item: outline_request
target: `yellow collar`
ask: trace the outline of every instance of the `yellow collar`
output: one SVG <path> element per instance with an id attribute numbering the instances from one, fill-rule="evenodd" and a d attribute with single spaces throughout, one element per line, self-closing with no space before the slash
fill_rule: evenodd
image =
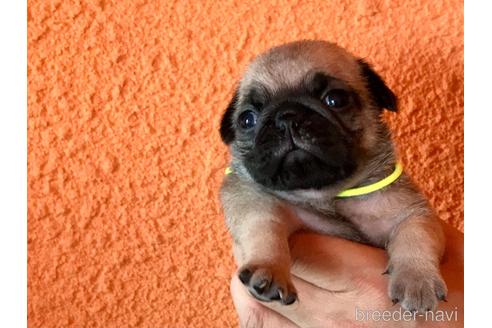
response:
<path id="1" fill-rule="evenodd" d="M 336 196 L 341 198 L 357 196 L 368 194 L 381 189 L 391 184 L 398 179 L 401 175 L 403 171 L 401 164 L 397 162 L 395 165 L 395 169 L 390 175 L 379 181 L 372 184 L 360 187 L 348 189 L 343 191 Z"/>
<path id="2" fill-rule="evenodd" d="M 390 175 L 379 181 L 372 184 L 360 187 L 348 189 L 341 192 L 336 196 L 342 198 L 351 197 L 365 195 L 381 189 L 391 184 L 398 179 L 401 175 L 403 171 L 402 167 L 400 163 L 395 163 L 395 170 Z M 225 170 L 225 174 L 228 175 L 234 171 L 228 166 Z"/>

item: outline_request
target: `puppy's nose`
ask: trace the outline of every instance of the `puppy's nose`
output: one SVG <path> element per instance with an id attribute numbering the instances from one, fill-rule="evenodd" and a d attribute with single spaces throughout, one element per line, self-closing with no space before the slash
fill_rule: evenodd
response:
<path id="1" fill-rule="evenodd" d="M 288 127 L 292 128 L 296 128 L 300 122 L 302 118 L 302 113 L 297 110 L 289 108 L 284 109 L 280 110 L 275 114 L 275 123 L 278 128 L 287 129 Z"/>

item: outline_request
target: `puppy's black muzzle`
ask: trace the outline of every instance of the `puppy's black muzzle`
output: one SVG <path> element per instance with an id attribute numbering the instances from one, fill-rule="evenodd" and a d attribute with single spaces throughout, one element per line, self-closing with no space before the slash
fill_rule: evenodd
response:
<path id="1" fill-rule="evenodd" d="M 352 138 L 349 130 L 344 126 L 335 113 L 325 107 L 319 100 L 308 97 L 297 97 L 293 98 L 287 98 L 283 100 L 272 103 L 263 110 L 259 120 L 258 128 L 261 129 L 266 126 L 268 128 L 272 128 L 272 123 L 267 121 L 273 121 L 273 126 L 281 131 L 285 131 L 289 128 L 297 129 L 304 121 L 309 119 L 326 120 L 346 138 Z"/>
<path id="2" fill-rule="evenodd" d="M 305 110 L 297 108 L 301 106 L 298 104 L 289 104 L 281 107 L 278 111 L 276 111 L 274 120 L 275 122 L 275 126 L 279 129 L 283 131 L 288 131 L 292 129 L 296 129 L 304 118 L 305 114 Z"/>
<path id="3" fill-rule="evenodd" d="M 281 154 L 282 150 L 288 151 L 297 148 L 303 149 L 307 151 L 313 151 L 315 156 L 320 151 L 316 151 L 317 146 L 325 147 L 331 144 L 344 144 L 351 143 L 353 138 L 351 133 L 338 118 L 336 114 L 327 109 L 321 102 L 309 97 L 298 97 L 294 98 L 288 98 L 281 101 L 274 102 L 265 108 L 262 112 L 258 121 L 255 139 L 255 146 L 260 147 L 267 145 L 271 147 L 275 147 L 275 140 Z"/>
<path id="4" fill-rule="evenodd" d="M 338 119 L 334 113 L 330 113 L 328 109 L 318 100 L 310 98 L 297 97 L 272 103 L 263 109 L 257 123 L 253 150 L 246 157 L 246 166 L 254 178 L 265 185 L 279 189 L 312 188 L 319 188 L 344 177 L 351 172 L 353 163 L 351 153 L 352 138 L 349 132 Z"/>

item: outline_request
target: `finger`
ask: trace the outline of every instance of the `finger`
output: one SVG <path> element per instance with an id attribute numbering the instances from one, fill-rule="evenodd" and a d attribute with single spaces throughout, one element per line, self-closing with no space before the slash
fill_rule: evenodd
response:
<path id="1" fill-rule="evenodd" d="M 293 281 L 298 294 L 298 301 L 289 306 L 284 306 L 275 302 L 271 303 L 265 303 L 264 306 L 269 308 L 301 326 L 315 326 L 320 325 L 329 326 L 330 322 L 337 325 L 344 321 L 353 323 L 355 307 L 362 308 L 367 307 L 369 298 L 372 305 L 386 306 L 388 302 L 386 295 L 386 280 L 381 274 L 384 270 L 387 259 L 383 250 L 336 238 L 307 233 L 296 234 L 291 240 L 291 254 L 294 262 L 291 270 L 293 274 Z"/>
<path id="2" fill-rule="evenodd" d="M 330 291 L 353 290 L 359 278 L 366 276 L 378 276 L 385 270 L 387 259 L 384 250 L 337 238 L 310 233 L 301 233 L 293 235 L 290 240 L 291 250 L 291 255 L 293 263 L 291 270 L 293 274 L 314 285 Z"/>
<path id="3" fill-rule="evenodd" d="M 240 323 L 240 327 L 247 328 L 259 327 L 268 328 L 286 327 L 287 328 L 300 328 L 296 325 L 294 323 L 277 312 L 273 311 L 252 297 L 241 283 L 236 275 L 234 275 L 231 280 L 230 288 L 233 301 Z"/>
<path id="4" fill-rule="evenodd" d="M 260 303 L 265 307 L 270 309 L 294 323 L 302 327 L 333 326 L 329 323 L 338 324 L 345 318 L 350 318 L 353 310 L 347 311 L 353 308 L 354 301 L 356 296 L 353 292 L 345 291 L 335 291 L 331 292 L 316 286 L 294 275 L 292 279 L 298 294 L 298 299 L 292 304 L 287 306 L 276 302 Z"/>

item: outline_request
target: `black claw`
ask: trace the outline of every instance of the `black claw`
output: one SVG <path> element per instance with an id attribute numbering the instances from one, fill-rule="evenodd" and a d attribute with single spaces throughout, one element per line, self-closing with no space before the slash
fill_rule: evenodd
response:
<path id="1" fill-rule="evenodd" d="M 282 290 L 280 289 L 275 289 L 273 294 L 270 298 L 270 300 L 275 301 L 277 300 L 282 301 Z"/>
<path id="2" fill-rule="evenodd" d="M 239 273 L 239 277 L 240 281 L 244 284 L 247 284 L 251 278 L 252 274 L 252 273 L 249 269 L 245 269 Z"/>
<path id="3" fill-rule="evenodd" d="M 283 304 L 284 292 L 282 288 L 278 288 L 275 293 L 274 297 L 272 299 L 276 300 L 280 300 Z"/>
<path id="4" fill-rule="evenodd" d="M 254 290 L 259 294 L 262 294 L 264 290 L 264 287 L 256 286 L 257 285 L 253 286 Z"/>
<path id="5" fill-rule="evenodd" d="M 397 304 L 399 301 L 399 299 L 397 298 L 393 299 L 392 300 L 393 305 Z"/>
<path id="6" fill-rule="evenodd" d="M 253 286 L 254 290 L 259 294 L 262 294 L 265 290 L 268 284 L 268 282 L 267 280 L 263 280 L 258 284 Z"/>
<path id="7" fill-rule="evenodd" d="M 296 301 L 297 297 L 298 296 L 294 293 L 291 293 L 287 295 L 286 299 L 282 299 L 282 303 L 285 305 L 289 305 L 294 303 Z"/>
<path id="8" fill-rule="evenodd" d="M 387 269 L 381 274 L 384 275 L 390 274 L 389 269 Z"/>

